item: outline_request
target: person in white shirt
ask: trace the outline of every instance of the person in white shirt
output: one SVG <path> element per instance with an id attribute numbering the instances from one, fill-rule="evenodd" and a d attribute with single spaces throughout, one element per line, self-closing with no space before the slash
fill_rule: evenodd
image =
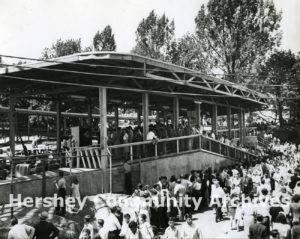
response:
<path id="1" fill-rule="evenodd" d="M 137 227 L 137 223 L 133 221 L 129 223 L 129 229 L 130 229 L 127 234 L 126 233 L 125 239 L 145 239 L 142 236 L 141 232 L 140 231 Z"/>
<path id="2" fill-rule="evenodd" d="M 181 199 L 183 202 L 183 197 L 184 199 L 186 193 L 186 189 L 184 185 L 182 185 L 181 180 L 182 179 L 177 179 L 176 184 L 174 188 L 174 196 L 179 204 Z M 178 205 L 179 207 L 179 220 L 182 222 L 185 211 L 185 206 L 183 205 Z"/>
<path id="3" fill-rule="evenodd" d="M 213 130 L 211 133 L 211 137 L 212 139 L 216 139 L 216 136 Z"/>
<path id="4" fill-rule="evenodd" d="M 98 232 L 95 237 L 95 239 L 108 239 L 108 232 L 104 227 L 104 220 L 100 219 L 97 221 L 98 227 Z"/>
<path id="5" fill-rule="evenodd" d="M 213 191 L 212 192 L 212 198 L 214 199 L 213 202 L 215 202 L 216 212 L 216 222 L 223 219 L 222 212 L 222 200 L 226 195 L 222 187 L 221 188 L 218 181 L 215 182 L 215 187 Z"/>
<path id="6" fill-rule="evenodd" d="M 153 140 L 157 138 L 154 132 L 153 133 L 153 128 L 150 124 L 149 130 L 148 134 L 147 132 L 146 140 L 149 141 Z"/>
<path id="7" fill-rule="evenodd" d="M 120 229 L 121 231 L 121 226 L 116 216 L 112 213 L 110 213 L 108 217 L 105 220 L 104 227 L 108 232 L 109 239 L 110 238 L 117 238 L 119 234 Z"/>
<path id="8" fill-rule="evenodd" d="M 183 239 L 201 239 L 203 238 L 201 230 L 193 223 L 192 216 L 191 214 L 187 214 L 185 215 L 186 223 L 182 225 L 182 227 L 180 231 L 180 238 Z"/>
<path id="9" fill-rule="evenodd" d="M 149 222 L 147 222 L 147 218 L 145 214 L 142 214 L 141 217 L 141 221 L 139 226 L 141 234 L 143 239 L 152 239 L 154 236 L 154 234 L 151 226 Z"/>
<path id="10" fill-rule="evenodd" d="M 150 125 L 149 128 L 149 130 L 147 134 L 146 139 L 148 141 L 152 141 L 152 144 L 148 144 L 147 147 L 147 156 L 154 156 L 155 153 L 153 144 L 156 142 L 157 137 L 154 132 L 154 129 L 152 125 Z"/>
<path id="11" fill-rule="evenodd" d="M 18 220 L 17 218 L 13 218 L 11 222 L 12 226 L 8 234 L 8 239 L 32 239 L 34 235 L 35 231 L 36 230 L 32 227 L 24 224 L 18 224 Z"/>
<path id="12" fill-rule="evenodd" d="M 169 220 L 169 226 L 170 227 L 166 228 L 164 235 L 163 234 L 162 238 L 167 239 L 179 239 L 180 237 L 180 233 L 179 231 L 175 226 L 174 218 L 170 217 Z"/>
<path id="13" fill-rule="evenodd" d="M 125 237 L 128 233 L 130 229 L 129 228 L 130 219 L 132 218 L 130 216 L 127 212 L 124 216 L 124 219 L 122 224 L 121 231 L 119 235 L 121 237 Z"/>

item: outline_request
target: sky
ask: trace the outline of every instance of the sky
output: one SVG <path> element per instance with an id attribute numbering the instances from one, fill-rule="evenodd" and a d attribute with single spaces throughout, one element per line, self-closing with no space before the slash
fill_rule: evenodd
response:
<path id="1" fill-rule="evenodd" d="M 118 52 L 128 52 L 135 46 L 135 32 L 140 21 L 147 16 L 153 8 L 158 15 L 165 13 L 170 19 L 174 19 L 175 23 L 175 35 L 177 38 L 182 36 L 188 32 L 194 32 L 195 28 L 195 24 L 194 20 L 202 4 L 209 0 L 0 0 L 0 54 L 29 57 L 41 57 L 42 50 L 46 47 L 50 47 L 53 42 L 60 38 L 64 40 L 72 38 L 75 39 L 81 38 L 83 48 L 92 45 L 92 40 L 94 35 L 99 29 L 101 32 L 106 25 L 111 25 L 115 36 Z M 281 9 L 283 13 L 282 26 L 283 35 L 281 49 L 290 49 L 295 53 L 300 52 L 300 0 L 274 0 L 277 9 Z"/>

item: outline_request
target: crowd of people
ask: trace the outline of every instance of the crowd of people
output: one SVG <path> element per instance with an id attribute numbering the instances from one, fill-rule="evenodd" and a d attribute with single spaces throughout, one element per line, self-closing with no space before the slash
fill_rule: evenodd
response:
<path id="1" fill-rule="evenodd" d="M 123 238 L 127 239 L 170 238 L 185 238 L 203 238 L 201 224 L 196 223 L 193 219 L 193 213 L 200 213 L 205 209 L 212 209 L 215 214 L 215 222 L 218 223 L 226 218 L 230 218 L 230 230 L 244 231 L 251 238 L 300 238 L 300 158 L 295 145 L 287 143 L 281 143 L 278 139 L 274 139 L 266 149 L 262 151 L 259 157 L 255 160 L 242 161 L 229 167 L 222 168 L 193 170 L 185 175 L 161 176 L 155 185 L 145 185 L 139 184 L 132 189 L 130 177 L 131 172 L 129 163 L 124 163 L 125 175 L 125 181 L 130 198 L 139 198 L 150 203 L 136 205 L 130 209 L 126 209 L 119 206 L 109 207 L 104 198 L 98 197 L 98 206 L 96 215 L 86 215 L 84 219 L 84 226 L 80 234 L 79 239 L 102 239 Z M 65 197 L 66 183 L 62 174 L 56 185 L 61 197 Z M 36 235 L 28 238 L 40 238 L 36 234 L 40 227 L 29 228 L 25 227 L 23 231 L 29 235 Z M 79 197 L 78 179 L 74 178 L 72 182 L 73 197 Z M 8 239 L 14 239 L 15 228 L 21 226 L 15 220 Z M 57 232 L 54 226 L 51 226 L 51 234 L 44 238 L 55 238 Z M 65 208 L 57 208 L 57 213 L 61 215 L 65 214 Z M 180 204 L 179 200 L 188 196 L 187 204 Z M 41 222 L 45 221 L 45 216 L 41 215 Z M 176 222 L 181 222 L 182 226 L 176 226 Z"/>
<path id="2" fill-rule="evenodd" d="M 85 219 L 85 225 L 79 238 L 124 238 L 128 239 L 135 238 L 202 238 L 203 234 L 200 226 L 192 220 L 193 214 L 201 212 L 205 207 L 214 209 L 216 223 L 222 221 L 225 217 L 230 219 L 230 230 L 245 231 L 249 238 L 300 238 L 300 160 L 295 145 L 286 143 L 282 144 L 275 139 L 256 161 L 240 163 L 227 168 L 194 170 L 188 174 L 177 176 L 173 175 L 169 179 L 165 176 L 161 176 L 158 182 L 152 186 L 139 184 L 133 190 L 131 198 L 151 199 L 149 204 L 138 205 L 130 210 L 116 206 L 111 209 L 107 208 L 107 214 L 95 215 L 95 221 L 98 225 L 93 224 L 92 216 L 88 215 Z M 185 195 L 190 196 L 188 206 L 176 204 Z M 169 198 L 173 199 L 170 204 L 161 202 Z M 184 223 L 179 227 L 174 224 L 178 221 Z M 105 200 L 101 199 L 102 205 L 106 205 Z M 200 205 L 196 203 L 201 198 Z"/>
<path id="3" fill-rule="evenodd" d="M 213 131 L 208 132 L 198 125 L 193 125 L 188 122 L 183 122 L 176 128 L 171 124 L 166 125 L 158 122 L 149 126 L 149 130 L 146 137 L 146 141 L 151 141 L 156 145 L 159 141 L 159 139 L 164 139 L 184 136 L 199 135 L 209 138 L 221 143 L 241 149 L 245 151 L 249 151 L 254 153 L 254 148 L 242 146 L 239 141 L 234 140 L 226 133 L 217 133 Z M 108 145 L 119 145 L 131 143 L 142 142 L 143 140 L 143 128 L 138 126 L 134 128 L 131 126 L 124 128 L 119 127 L 117 128 L 108 128 Z M 188 139 L 179 140 L 179 151 L 183 151 L 195 149 L 200 146 L 197 139 L 190 138 Z M 112 154 L 114 160 L 118 160 L 129 159 L 130 153 L 130 147 L 122 147 L 113 149 Z M 158 154 L 165 154 L 171 152 L 176 152 L 176 141 L 171 141 L 167 142 L 163 142 L 158 144 Z M 135 145 L 133 148 L 133 158 L 141 158 L 147 156 L 151 156 L 151 149 L 147 151 L 142 145 Z M 207 144 L 202 146 L 207 148 L 208 148 Z"/>
<path id="4" fill-rule="evenodd" d="M 108 238 L 202 238 L 203 232 L 192 219 L 192 214 L 201 212 L 203 208 L 214 208 L 216 224 L 226 217 L 230 219 L 230 230 L 246 231 L 249 238 L 300 238 L 300 176 L 300 162 L 294 145 L 286 143 L 281 145 L 277 140 L 270 144 L 269 148 L 263 152 L 261 157 L 255 161 L 237 164 L 227 168 L 199 170 L 193 170 L 189 174 L 177 176 L 173 175 L 169 179 L 165 176 L 161 176 L 158 182 L 152 186 L 139 184 L 135 188 L 131 197 L 150 198 L 152 203 L 132 209 L 131 213 L 123 210 L 119 207 L 113 207 L 109 216 L 98 220 L 100 234 Z M 160 202 L 169 198 L 176 198 L 170 202 L 179 201 L 184 195 L 189 195 L 190 206 L 164 203 L 163 206 L 152 202 Z M 96 233 L 91 236 L 86 225 L 83 238 L 103 238 Z M 200 207 L 196 207 L 192 198 L 201 199 Z M 176 221 L 184 222 L 181 227 L 174 226 Z M 242 198 L 246 198 L 251 201 L 244 202 Z M 283 200 L 289 198 L 288 202 Z"/>

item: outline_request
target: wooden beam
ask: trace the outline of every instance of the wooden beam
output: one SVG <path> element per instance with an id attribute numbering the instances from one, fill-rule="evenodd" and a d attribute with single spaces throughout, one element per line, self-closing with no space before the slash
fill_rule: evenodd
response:
<path id="1" fill-rule="evenodd" d="M 103 169 L 106 169 L 107 167 L 107 156 L 108 152 L 107 139 L 107 91 L 105 87 L 99 87 L 99 104 L 100 124 L 100 138 L 101 158 L 101 165 Z"/>
<path id="2" fill-rule="evenodd" d="M 228 86 L 224 85 L 224 86 L 227 91 L 227 92 L 231 94 L 232 93 L 229 88 Z"/>
<path id="3" fill-rule="evenodd" d="M 179 121 L 179 97 L 177 96 L 173 98 L 173 123 L 172 121 L 174 129 L 178 129 Z"/>
<path id="4" fill-rule="evenodd" d="M 209 89 L 212 89 L 213 88 L 206 80 L 201 78 L 203 82 L 207 85 Z"/>
<path id="5" fill-rule="evenodd" d="M 145 89 L 143 87 L 137 80 L 133 79 L 132 79 L 135 84 L 141 89 Z"/>
<path id="6" fill-rule="evenodd" d="M 16 122 L 17 124 L 16 120 L 15 107 L 16 99 L 14 97 L 10 96 L 9 99 L 10 110 L 9 113 L 9 123 L 10 135 L 9 133 L 10 143 L 9 141 L 11 154 L 13 157 L 15 154 L 15 138 Z"/>
<path id="7" fill-rule="evenodd" d="M 246 110 L 242 109 L 242 120 L 243 124 L 242 125 L 243 129 L 242 132 L 243 140 L 243 144 L 245 144 L 246 132 L 246 128 L 245 115 L 245 111 Z"/>
<path id="8" fill-rule="evenodd" d="M 212 107 L 212 131 L 214 131 L 216 136 L 217 136 L 217 104 L 213 104 Z"/>
<path id="9" fill-rule="evenodd" d="M 228 133 L 228 137 L 231 138 L 232 121 L 232 119 L 231 107 L 229 104 L 227 107 L 227 123 Z"/>
<path id="10" fill-rule="evenodd" d="M 143 138 L 145 141 L 148 133 L 149 127 L 149 95 L 148 93 L 144 93 L 143 95 L 142 102 L 142 106 L 143 122 Z"/>
<path id="11" fill-rule="evenodd" d="M 118 128 L 119 126 L 119 116 L 118 105 L 115 105 L 114 110 L 115 115 L 114 116 L 115 124 L 115 128 Z"/>
<path id="12" fill-rule="evenodd" d="M 193 76 L 191 77 L 187 80 L 185 81 L 187 82 L 191 82 L 197 77 Z"/>
<path id="13" fill-rule="evenodd" d="M 217 84 L 214 88 L 216 91 L 221 85 L 221 84 Z"/>
<path id="14" fill-rule="evenodd" d="M 239 129 L 239 136 L 240 144 L 242 145 L 244 144 L 243 139 L 243 121 L 242 112 L 241 108 L 238 112 Z"/>
<path id="15" fill-rule="evenodd" d="M 201 119 L 201 104 L 199 103 L 197 103 L 195 104 L 196 108 L 196 125 L 201 126 L 201 122 L 202 124 Z"/>
<path id="16" fill-rule="evenodd" d="M 146 73 L 146 77 L 153 78 L 151 79 L 163 81 L 170 82 L 177 84 L 184 85 L 184 83 L 185 82 L 176 80 L 169 78 L 165 77 L 152 74 L 148 73 Z"/>
<path id="17" fill-rule="evenodd" d="M 172 72 L 171 72 L 173 76 L 175 76 L 176 79 L 180 81 L 182 81 L 182 80 L 176 73 Z"/>
<path id="18" fill-rule="evenodd" d="M 62 101 L 58 100 L 56 102 L 56 131 L 57 129 L 56 136 L 56 140 L 57 152 L 60 153 L 61 151 L 61 102 Z"/>
<path id="19" fill-rule="evenodd" d="M 92 104 L 90 98 L 87 102 L 87 107 L 88 121 L 88 125 L 89 137 L 93 138 L 92 137 L 92 119 L 93 121 L 92 114 Z"/>

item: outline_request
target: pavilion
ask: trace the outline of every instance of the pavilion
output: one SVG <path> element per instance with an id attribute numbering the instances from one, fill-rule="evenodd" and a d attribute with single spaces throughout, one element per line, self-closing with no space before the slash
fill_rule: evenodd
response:
<path id="1" fill-rule="evenodd" d="M 183 115 L 191 120 L 196 125 L 202 125 L 203 116 L 211 118 L 211 130 L 218 133 L 226 134 L 230 137 L 238 137 L 243 144 L 246 136 L 245 113 L 262 109 L 267 105 L 266 97 L 260 93 L 240 85 L 235 85 L 228 81 L 209 76 L 193 70 L 164 62 L 136 55 L 112 52 L 89 52 L 71 55 L 49 60 L 37 60 L 33 63 L 5 67 L 0 69 L 0 93 L 9 96 L 10 147 L 13 154 L 15 145 L 15 103 L 18 98 L 24 98 L 45 97 L 56 102 L 57 146 L 57 152 L 61 151 L 61 115 L 65 113 L 61 111 L 61 102 L 67 99 L 70 100 L 83 99 L 87 110 L 88 124 L 92 125 L 92 111 L 98 108 L 100 130 L 101 154 L 106 155 L 108 147 L 106 142 L 107 134 L 107 119 L 108 111 L 115 111 L 115 122 L 119 122 L 118 117 L 118 108 L 131 108 L 136 110 L 138 114 L 137 121 L 141 122 L 143 118 L 143 135 L 145 140 L 148 131 L 149 119 L 149 110 L 157 110 L 158 120 L 161 116 L 165 120 L 173 123 L 175 129 L 180 122 L 180 116 Z M 227 124 L 222 129 L 218 124 L 219 116 L 225 116 Z M 233 119 L 236 115 L 238 119 L 238 124 L 234 125 Z M 90 107 L 97 102 L 97 107 Z"/>

